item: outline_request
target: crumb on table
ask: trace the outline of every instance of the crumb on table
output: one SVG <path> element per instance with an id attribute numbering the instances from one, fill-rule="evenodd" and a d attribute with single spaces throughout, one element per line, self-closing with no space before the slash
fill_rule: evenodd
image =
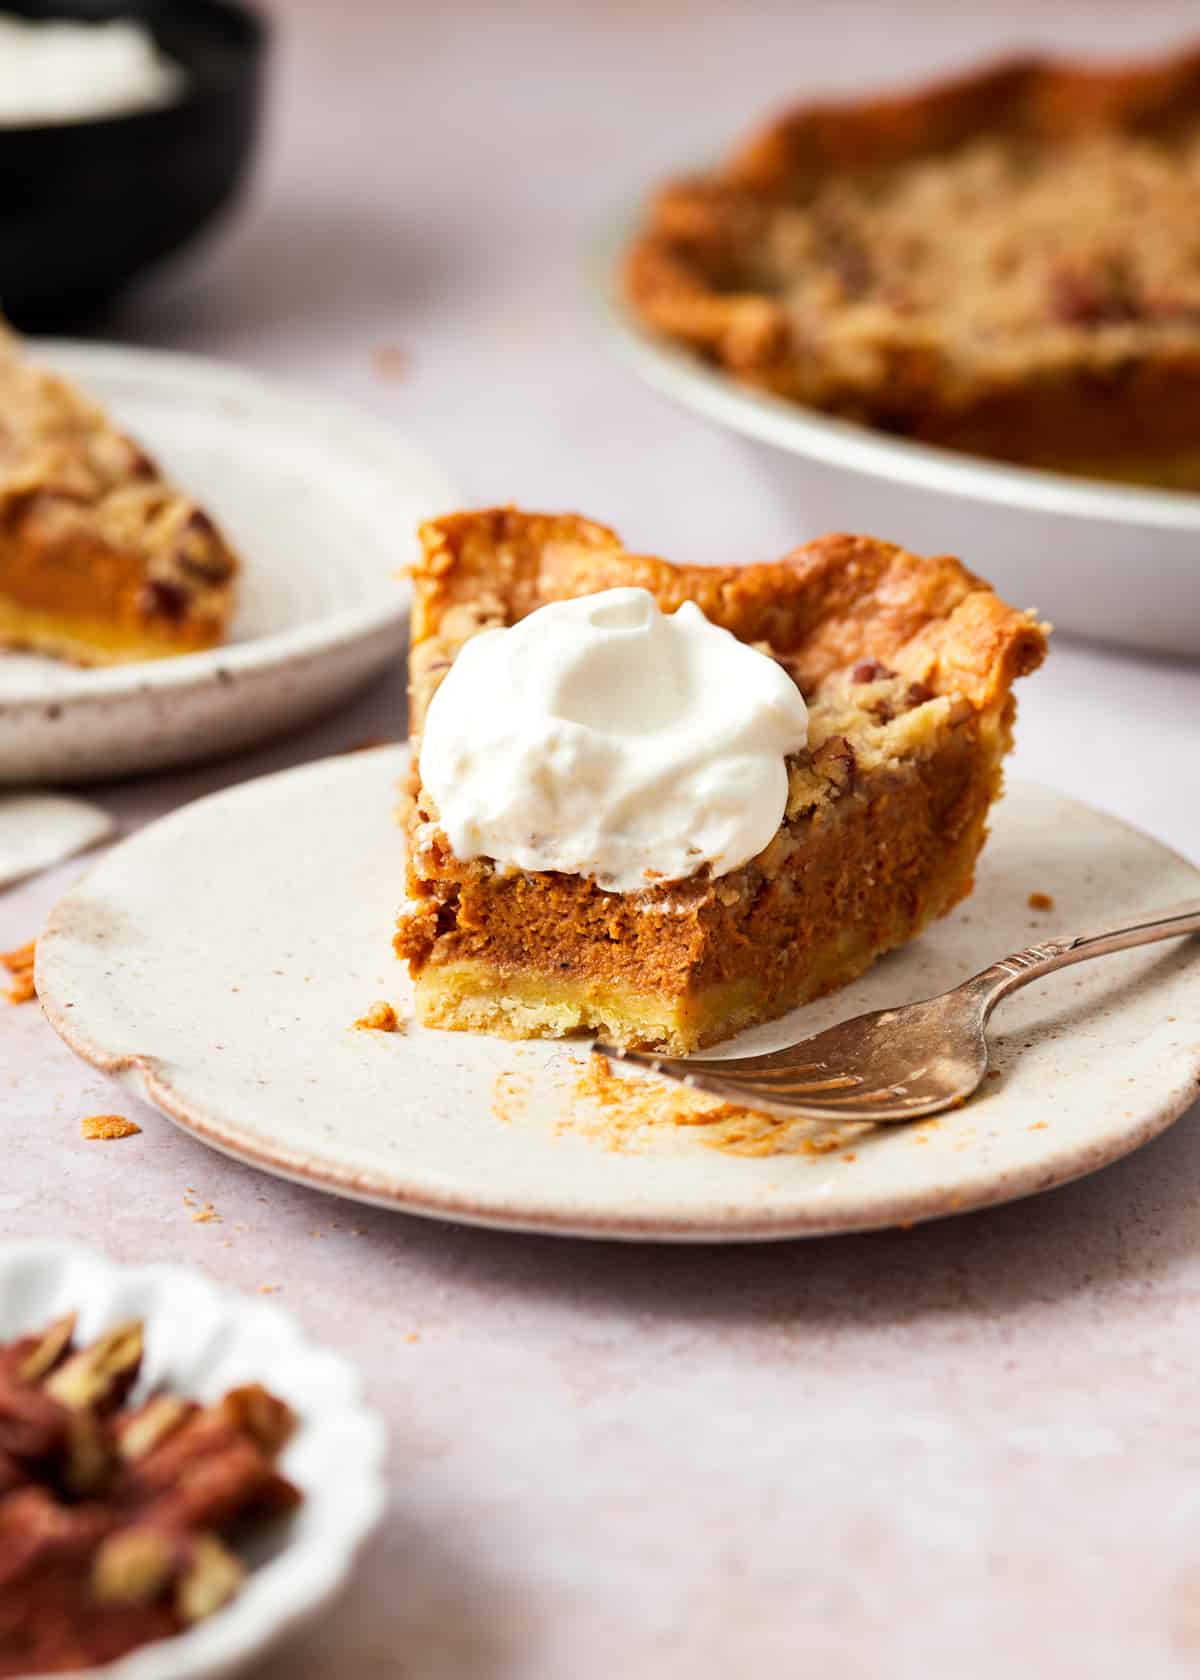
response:
<path id="1" fill-rule="evenodd" d="M 206 1201 L 199 1209 L 191 1214 L 192 1222 L 204 1224 L 221 1220 L 219 1215 L 210 1201 Z"/>
<path id="2" fill-rule="evenodd" d="M 36 996 L 34 981 L 34 969 L 36 941 L 31 939 L 25 944 L 7 952 L 0 953 L 0 962 L 10 975 L 12 982 L 5 994 L 11 1004 L 18 1004 L 30 1001 Z"/>
<path id="3" fill-rule="evenodd" d="M 365 1014 L 354 1022 L 354 1028 L 359 1029 L 394 1033 L 401 1030 L 401 1022 L 394 1007 L 386 1001 L 378 1001 L 371 1005 Z"/>
<path id="4" fill-rule="evenodd" d="M 404 378 L 408 373 L 411 361 L 409 353 L 401 346 L 394 342 L 384 342 L 374 347 L 371 358 L 371 366 L 376 377 L 384 381 L 393 382 Z"/>
<path id="5" fill-rule="evenodd" d="M 81 1133 L 84 1139 L 93 1140 L 117 1140 L 140 1134 L 142 1129 L 139 1124 L 121 1115 L 115 1114 L 95 1114 L 81 1118 Z"/>
<path id="6" fill-rule="evenodd" d="M 1051 895 L 1038 891 L 1030 893 L 1027 902 L 1030 909 L 1044 912 L 1053 910 L 1056 902 Z"/>

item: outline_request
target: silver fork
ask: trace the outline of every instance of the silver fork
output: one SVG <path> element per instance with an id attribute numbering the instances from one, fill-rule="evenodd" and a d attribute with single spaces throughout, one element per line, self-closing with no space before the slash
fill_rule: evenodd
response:
<path id="1" fill-rule="evenodd" d="M 594 1053 L 634 1064 L 743 1106 L 786 1116 L 878 1122 L 903 1122 L 933 1114 L 961 1103 L 977 1089 L 988 1069 L 985 1025 L 998 1002 L 1027 983 L 1080 961 L 1153 942 L 1200 932 L 1200 898 L 1121 921 L 1107 930 L 1042 941 L 1004 958 L 947 992 L 903 1007 L 864 1014 L 786 1048 L 771 1053 L 730 1059 L 669 1058 L 594 1042 Z"/>

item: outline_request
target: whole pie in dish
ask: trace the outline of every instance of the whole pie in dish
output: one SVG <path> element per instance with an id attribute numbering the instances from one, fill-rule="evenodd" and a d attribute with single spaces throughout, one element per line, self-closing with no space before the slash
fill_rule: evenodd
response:
<path id="1" fill-rule="evenodd" d="M 239 561 L 207 512 L 166 480 L 149 457 L 73 385 L 24 361 L 16 339 L 0 325 L 0 647 L 21 648 L 88 666 L 157 658 L 214 646 L 226 636 Z"/>
<path id="2" fill-rule="evenodd" d="M 500 509 L 454 515 L 425 524 L 415 582 L 410 673 L 413 770 L 408 816 L 407 899 L 394 944 L 414 976 L 418 1017 L 427 1025 L 527 1037 L 592 1030 L 620 1043 L 687 1053 L 852 980 L 881 953 L 908 940 L 968 893 L 1013 730 L 1013 681 L 1042 662 L 1046 631 L 1031 614 L 1011 608 L 952 557 L 923 558 L 873 538 L 831 534 L 773 563 L 720 569 L 685 567 L 625 552 L 614 532 L 581 518 Z M 694 601 L 708 621 L 777 661 L 808 703 L 808 744 L 786 759 L 786 811 L 766 848 L 727 874 L 698 873 L 631 891 L 610 891 L 585 874 L 521 869 L 454 854 L 418 770 L 423 728 L 438 685 L 479 631 L 516 624 L 542 606 L 625 586 L 647 590 L 665 614 Z"/>
<path id="3" fill-rule="evenodd" d="M 674 182 L 659 193 L 627 255 L 624 284 L 634 312 L 652 329 L 688 346 L 748 385 L 891 432 L 1014 462 L 1113 478 L 1200 489 L 1200 50 L 1134 68 L 1082 68 L 1035 60 L 1010 63 L 940 86 L 887 98 L 799 107 L 768 126 L 712 173 Z"/>

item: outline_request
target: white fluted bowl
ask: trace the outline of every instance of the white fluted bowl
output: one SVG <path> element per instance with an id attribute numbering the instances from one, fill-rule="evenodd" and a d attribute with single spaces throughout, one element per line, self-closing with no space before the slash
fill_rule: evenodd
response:
<path id="1" fill-rule="evenodd" d="M 386 1442 L 383 1421 L 363 1405 L 357 1373 L 344 1359 L 309 1342 L 291 1317 L 276 1306 L 221 1289 L 192 1271 L 168 1265 L 123 1265 L 81 1245 L 49 1240 L 0 1243 L 0 1342 L 43 1325 L 69 1310 L 79 1313 L 79 1339 L 84 1343 L 123 1318 L 142 1317 L 146 1325 L 146 1354 L 138 1391 L 161 1385 L 209 1403 L 237 1384 L 259 1380 L 293 1406 L 299 1423 L 280 1465 L 305 1496 L 296 1514 L 262 1535 L 241 1592 L 229 1605 L 181 1635 L 152 1644 L 87 1674 L 98 1680 L 209 1680 L 233 1674 L 319 1612 L 346 1581 L 357 1551 L 381 1517 L 386 1497 L 383 1470 Z"/>

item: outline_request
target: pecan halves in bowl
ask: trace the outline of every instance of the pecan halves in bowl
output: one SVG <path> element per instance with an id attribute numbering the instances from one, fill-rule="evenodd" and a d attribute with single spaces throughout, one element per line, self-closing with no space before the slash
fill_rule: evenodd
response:
<path id="1" fill-rule="evenodd" d="M 236 1388 L 213 1406 L 163 1391 L 129 1403 L 143 1363 L 143 1325 L 137 1320 L 118 1325 L 82 1348 L 74 1345 L 75 1320 L 68 1314 L 42 1331 L 0 1346 L 0 1677 L 84 1668 L 186 1628 L 221 1609 L 238 1591 L 247 1569 L 229 1543 L 246 1528 L 294 1510 L 302 1495 L 277 1469 L 277 1458 L 296 1426 L 291 1408 L 257 1384 Z"/>

